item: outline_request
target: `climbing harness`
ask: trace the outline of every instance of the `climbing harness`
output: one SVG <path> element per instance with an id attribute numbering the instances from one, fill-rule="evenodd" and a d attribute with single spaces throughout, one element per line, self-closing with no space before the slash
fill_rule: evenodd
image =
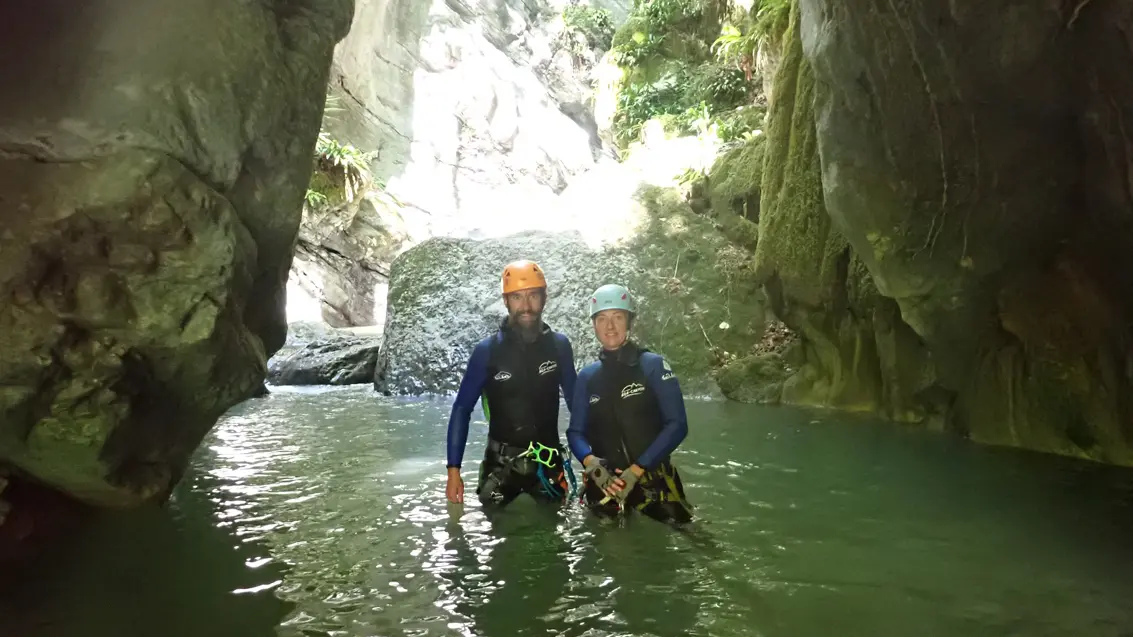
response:
<path id="1" fill-rule="evenodd" d="M 691 512 L 693 508 L 681 494 L 680 490 L 677 486 L 674 473 L 667 467 L 662 466 L 652 471 L 647 471 L 638 479 L 628 470 L 622 474 L 626 486 L 615 496 L 607 495 L 598 503 L 604 505 L 614 500 L 620 515 L 626 512 L 626 501 L 634 488 L 639 489 L 644 497 L 633 508 L 639 512 L 652 503 L 663 502 L 679 504 Z M 617 477 L 603 463 L 599 462 L 586 469 L 585 474 L 602 493 Z"/>
<path id="2" fill-rule="evenodd" d="M 528 474 L 529 466 L 521 468 L 521 464 L 532 460 L 535 464 L 535 473 L 539 481 L 543 493 L 553 498 L 565 497 L 569 499 L 577 493 L 578 489 L 571 462 L 571 456 L 569 450 L 564 453 L 559 448 L 549 447 L 537 442 L 530 442 L 527 448 L 519 453 L 506 454 L 508 447 L 499 443 L 489 443 L 494 445 L 494 451 L 498 454 L 499 466 L 486 477 L 478 492 L 482 501 L 490 498 L 503 481 L 506 474 L 514 470 L 522 474 Z M 562 456 L 562 471 L 556 478 L 549 477 L 548 472 L 555 469 L 557 455 Z M 520 449 L 515 446 L 510 449 Z"/>
<path id="3" fill-rule="evenodd" d="M 549 447 L 537 442 L 530 442 L 527 450 L 518 457 L 528 457 L 532 459 L 538 464 L 536 472 L 544 492 L 549 496 L 571 498 L 577 492 L 577 484 L 574 474 L 569 450 L 563 455 L 559 448 Z M 557 485 L 547 477 L 546 470 L 553 470 L 555 466 L 555 457 L 562 455 L 562 471 L 556 480 L 561 484 Z M 564 477 L 569 485 L 569 492 L 562 483 Z"/>

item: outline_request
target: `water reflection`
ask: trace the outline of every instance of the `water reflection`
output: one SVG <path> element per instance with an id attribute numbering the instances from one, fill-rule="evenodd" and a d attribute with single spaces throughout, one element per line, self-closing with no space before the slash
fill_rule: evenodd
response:
<path id="1" fill-rule="evenodd" d="M 761 410 L 733 404 L 689 403 L 692 432 L 677 461 L 699 520 L 685 533 L 639 516 L 620 523 L 586 516 L 576 502 L 564 511 L 522 497 L 502 512 L 445 503 L 443 446 L 448 400 L 393 400 L 377 397 L 367 388 L 277 391 L 233 409 L 202 447 L 169 508 L 108 518 L 39 566 L 18 598 L 0 602 L 0 635 L 22 637 L 129 637 L 145 635 L 414 636 L 458 634 L 491 637 L 520 635 L 700 637 L 791 636 L 1114 635 L 1133 635 L 1133 559 L 1130 472 L 1090 467 L 1035 455 L 966 445 L 941 437 L 864 421 L 850 423 L 795 410 Z M 471 493 L 486 431 L 481 419 L 470 434 L 465 479 Z"/>
<path id="2" fill-rule="evenodd" d="M 279 599 L 270 591 L 288 576 L 282 565 L 272 560 L 270 550 L 262 542 L 244 542 L 215 523 L 214 510 L 206 496 L 217 484 L 203 475 L 191 486 L 185 485 L 166 508 L 100 515 L 94 522 L 34 565 L 30 572 L 16 576 L 19 588 L 6 591 L 0 606 L 0 635 L 19 637 L 198 637 L 205 635 L 241 637 L 268 637 L 296 604 Z"/>

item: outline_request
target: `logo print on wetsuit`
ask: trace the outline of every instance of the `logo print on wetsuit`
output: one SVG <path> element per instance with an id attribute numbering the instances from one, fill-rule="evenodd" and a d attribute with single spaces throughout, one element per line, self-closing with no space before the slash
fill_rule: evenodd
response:
<path id="1" fill-rule="evenodd" d="M 512 376 L 511 374 L 505 371 L 501 371 L 494 376 L 494 379 L 498 381 L 504 381 L 509 380 Z"/>
<path id="2" fill-rule="evenodd" d="M 544 361 L 539 365 L 538 372 L 539 375 L 544 375 L 552 372 L 557 369 L 557 363 L 554 361 Z"/>
<path id="3" fill-rule="evenodd" d="M 600 397 L 597 395 L 591 395 L 589 399 L 589 404 L 593 405 L 600 401 Z"/>
<path id="4" fill-rule="evenodd" d="M 638 395 L 644 392 L 644 386 L 638 383 L 631 383 L 621 389 L 621 398 L 626 398 Z"/>

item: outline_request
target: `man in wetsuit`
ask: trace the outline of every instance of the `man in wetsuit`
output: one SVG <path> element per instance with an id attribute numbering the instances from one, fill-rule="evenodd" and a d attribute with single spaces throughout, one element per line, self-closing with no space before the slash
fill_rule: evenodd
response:
<path id="1" fill-rule="evenodd" d="M 542 269 L 532 261 L 520 260 L 507 265 L 502 274 L 502 292 L 508 315 L 501 323 L 499 330 L 476 345 L 470 357 L 450 415 L 447 436 L 447 477 L 446 496 L 451 502 L 463 502 L 464 485 L 460 472 L 472 412 L 478 399 L 489 422 L 488 443 L 480 468 L 477 493 L 481 502 L 505 506 L 525 491 L 539 500 L 562 503 L 568 492 L 568 477 L 573 484 L 573 475 L 558 433 L 559 389 L 569 405 L 576 379 L 572 347 L 565 335 L 551 330 L 541 319 L 547 296 L 547 283 Z"/>
<path id="2" fill-rule="evenodd" d="M 639 347 L 628 337 L 635 315 L 635 306 L 629 291 L 621 285 L 603 285 L 586 302 L 601 349 L 598 360 L 579 372 L 573 400 L 567 437 L 574 456 L 582 459 L 585 468 L 584 497 L 590 509 L 600 515 L 635 509 L 657 520 L 684 523 L 692 520 L 691 507 L 687 502 L 679 474 L 670 462 L 670 455 L 687 436 L 687 419 L 679 382 L 668 364 L 661 356 Z"/>

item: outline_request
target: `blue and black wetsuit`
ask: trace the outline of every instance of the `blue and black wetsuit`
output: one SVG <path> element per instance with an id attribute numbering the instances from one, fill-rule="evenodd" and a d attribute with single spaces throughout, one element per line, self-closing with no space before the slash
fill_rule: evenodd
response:
<path id="1" fill-rule="evenodd" d="M 534 342 L 525 342 L 517 332 L 509 327 L 505 318 L 498 332 L 477 344 L 471 355 L 450 415 L 447 438 L 447 467 L 460 467 L 469 431 L 470 416 L 478 400 L 482 401 L 483 410 L 489 422 L 489 438 L 484 460 L 481 464 L 477 491 L 482 501 L 505 505 L 523 492 L 547 499 L 561 501 L 566 496 L 568 467 L 563 464 L 563 446 L 560 441 L 558 423 L 560 389 L 569 406 L 576 379 L 572 347 L 565 335 L 553 331 L 545 324 Z M 531 443 L 537 443 L 556 450 L 551 468 L 540 465 L 531 458 L 513 459 L 525 452 Z"/>
<path id="2" fill-rule="evenodd" d="M 629 342 L 617 351 L 602 351 L 598 361 L 587 366 L 578 374 L 567 437 L 573 454 L 580 459 L 592 454 L 604 460 L 610 469 L 626 470 L 633 463 L 646 471 L 626 500 L 626 508 L 635 508 L 655 519 L 682 522 L 691 521 L 691 513 L 678 472 L 670 461 L 670 455 L 687 436 L 687 418 L 679 382 L 667 362 L 660 356 Z M 588 505 L 598 513 L 617 512 L 617 504 L 611 500 L 605 506 L 599 503 L 606 496 L 593 483 L 587 483 L 584 492 Z"/>

